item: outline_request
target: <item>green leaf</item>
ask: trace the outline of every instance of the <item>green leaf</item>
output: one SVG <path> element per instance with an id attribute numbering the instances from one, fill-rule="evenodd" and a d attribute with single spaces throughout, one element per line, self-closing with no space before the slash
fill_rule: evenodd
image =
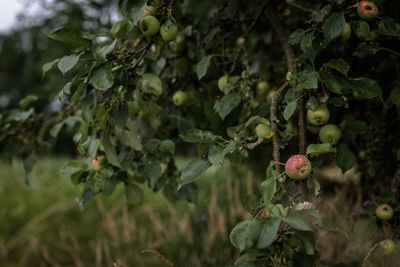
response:
<path id="1" fill-rule="evenodd" d="M 127 184 L 129 185 L 125 185 L 125 195 L 129 204 L 134 205 L 138 205 L 142 202 L 144 195 L 142 188 L 136 184 Z"/>
<path id="2" fill-rule="evenodd" d="M 288 121 L 292 116 L 296 110 L 297 108 L 297 100 L 292 100 L 294 101 L 289 102 L 286 106 L 283 112 L 283 116 L 286 121 Z"/>
<path id="3" fill-rule="evenodd" d="M 343 143 L 341 143 L 337 145 L 337 147 L 336 164 L 341 168 L 343 172 L 345 172 L 353 167 L 356 162 L 356 158 L 353 152 L 349 149 L 347 145 Z"/>
<path id="4" fill-rule="evenodd" d="M 308 145 L 306 152 L 307 155 L 314 156 L 318 156 L 322 154 L 328 153 L 335 152 L 335 149 L 328 143 L 325 143 L 321 144 L 312 144 Z"/>
<path id="5" fill-rule="evenodd" d="M 181 173 L 178 189 L 179 190 L 183 186 L 187 184 L 191 183 L 198 179 L 211 165 L 211 163 L 207 160 L 201 158 L 197 158 L 189 163 L 182 171 L 182 175 Z"/>
<path id="6" fill-rule="evenodd" d="M 72 161 L 67 161 L 61 168 L 59 173 L 61 177 L 65 177 L 66 178 L 71 179 L 74 185 L 77 185 L 79 181 L 79 177 L 85 172 L 88 170 L 88 165 L 84 162 L 76 160 L 70 160 Z"/>
<path id="7" fill-rule="evenodd" d="M 311 14 L 311 19 L 315 21 L 316 22 L 322 22 L 325 16 L 329 14 L 331 10 L 331 5 L 327 4 L 329 5 L 327 5 L 320 9 L 313 10 Z"/>
<path id="8" fill-rule="evenodd" d="M 221 165 L 224 163 L 224 159 L 226 155 L 235 151 L 236 150 L 236 146 L 234 141 L 231 140 L 227 146 L 226 147 L 222 147 L 218 145 L 212 145 L 208 153 L 208 158 L 212 165 Z"/>
<path id="9" fill-rule="evenodd" d="M 97 51 L 97 55 L 102 59 L 105 60 L 107 55 L 108 54 L 113 51 L 116 45 L 117 41 L 116 38 L 114 41 L 109 44 L 103 46 Z"/>
<path id="10" fill-rule="evenodd" d="M 231 242 L 233 246 L 241 250 L 242 252 L 246 247 L 247 241 L 256 241 L 259 237 L 262 225 L 262 222 L 254 219 L 253 220 L 249 220 L 243 221 L 237 224 L 232 230 L 229 237 Z"/>
<path id="11" fill-rule="evenodd" d="M 345 22 L 344 14 L 342 13 L 333 13 L 323 22 L 324 34 L 325 38 L 329 41 L 339 36 L 342 32 L 344 28 Z"/>
<path id="12" fill-rule="evenodd" d="M 316 72 L 310 69 L 306 69 L 297 73 L 293 74 L 295 79 L 297 80 L 296 90 L 310 89 L 314 89 L 318 88 L 318 79 L 319 75 L 318 72 Z"/>
<path id="13" fill-rule="evenodd" d="M 262 226 L 259 237 L 257 243 L 257 247 L 258 249 L 262 249 L 267 247 L 271 245 L 275 239 L 276 239 L 279 228 L 281 221 L 281 219 L 277 218 L 273 218 L 271 219 L 266 221 Z"/>
<path id="14" fill-rule="evenodd" d="M 318 212 L 313 209 L 305 209 L 303 210 L 295 210 L 290 213 L 285 217 L 282 218 L 283 221 L 293 228 L 297 230 L 304 231 L 315 231 L 316 229 L 314 225 L 315 224 L 322 225 L 322 222 Z"/>
<path id="15" fill-rule="evenodd" d="M 361 39 L 365 39 L 368 35 L 370 33 L 370 29 L 368 23 L 363 20 L 357 20 L 353 25 L 353 31 L 357 37 Z"/>
<path id="16" fill-rule="evenodd" d="M 338 76 L 329 71 L 321 71 L 320 74 L 320 78 L 321 80 L 327 88 L 329 90 L 334 93 L 338 94 L 342 94 L 342 90 L 347 88 L 348 86 L 346 79 Z"/>
<path id="17" fill-rule="evenodd" d="M 392 90 L 389 98 L 392 103 L 397 106 L 398 109 L 400 109 L 400 87 L 396 87 L 393 89 Z"/>
<path id="18" fill-rule="evenodd" d="M 209 131 L 206 131 L 192 128 L 185 131 L 184 132 L 184 133 L 180 135 L 180 137 L 183 141 L 193 143 L 211 143 L 215 142 L 220 138 L 222 137 L 215 135 Z"/>
<path id="19" fill-rule="evenodd" d="M 141 82 L 141 87 L 144 93 L 151 94 L 156 96 L 160 96 L 162 93 L 162 83 L 159 77 L 158 76 L 151 73 L 145 73 L 142 75 Z"/>
<path id="20" fill-rule="evenodd" d="M 206 75 L 208 67 L 209 67 L 212 56 L 210 55 L 208 56 L 203 57 L 200 61 L 196 66 L 196 73 L 198 80 L 200 80 Z"/>
<path id="21" fill-rule="evenodd" d="M 122 144 L 128 146 L 137 151 L 141 151 L 142 149 L 142 147 L 140 135 L 139 135 L 137 130 L 125 130 L 120 128 L 116 128 L 116 133 L 118 137 Z"/>
<path id="22" fill-rule="evenodd" d="M 70 49 L 74 53 L 89 49 L 91 46 L 91 41 L 83 37 L 84 33 L 79 30 L 71 28 L 62 28 L 53 32 L 48 36 L 53 39 L 61 42 L 65 44 L 69 50 Z"/>
<path id="23" fill-rule="evenodd" d="M 111 165 L 118 167 L 120 167 L 120 163 L 119 163 L 117 154 L 115 149 L 115 145 L 112 144 L 110 135 L 106 132 L 104 133 L 103 134 L 101 140 L 102 145 L 108 161 Z"/>
<path id="24" fill-rule="evenodd" d="M 376 81 L 368 78 L 358 78 L 350 81 L 350 85 L 353 90 L 359 95 L 359 97 L 365 98 L 369 98 L 382 97 L 382 91 L 381 89 Z"/>
<path id="25" fill-rule="evenodd" d="M 123 14 L 125 16 L 131 20 L 134 27 L 135 26 L 136 26 L 139 20 L 143 13 L 145 7 L 147 3 L 147 0 L 138 0 L 134 1 L 130 0 L 120 0 L 119 3 L 119 7 Z"/>
<path id="26" fill-rule="evenodd" d="M 347 76 L 348 72 L 350 68 L 350 66 L 344 59 L 340 58 L 336 59 L 334 59 L 328 60 L 330 61 L 324 64 L 324 65 L 330 68 L 338 71 L 345 76 Z"/>
<path id="27" fill-rule="evenodd" d="M 379 34 L 392 37 L 400 38 L 400 25 L 397 21 L 392 18 L 383 18 L 378 24 L 378 28 L 377 30 Z"/>
<path id="28" fill-rule="evenodd" d="M 24 98 L 19 101 L 19 105 L 22 109 L 26 109 L 29 105 L 37 101 L 40 98 L 36 95 L 32 94 L 29 94 L 24 97 Z"/>
<path id="29" fill-rule="evenodd" d="M 52 61 L 44 64 L 42 67 L 42 77 L 44 77 L 47 73 L 49 71 L 60 61 L 60 59 L 56 59 Z"/>
<path id="30" fill-rule="evenodd" d="M 59 61 L 57 65 L 59 70 L 61 71 L 64 76 L 69 71 L 78 63 L 80 56 L 80 54 L 72 54 L 74 55 L 65 56 Z"/>
<path id="31" fill-rule="evenodd" d="M 122 19 L 114 24 L 111 29 L 111 34 L 115 37 L 116 37 L 121 33 L 122 33 L 126 34 L 132 30 L 133 26 L 133 24 L 127 19 Z"/>
<path id="32" fill-rule="evenodd" d="M 104 91 L 112 87 L 114 83 L 114 78 L 111 69 L 111 65 L 107 63 L 101 65 L 94 69 L 92 73 L 91 72 L 90 82 L 93 86 L 95 88 L 99 90 Z"/>
<path id="33" fill-rule="evenodd" d="M 271 202 L 272 199 L 275 194 L 276 190 L 276 180 L 274 171 L 273 166 L 273 162 L 271 161 L 266 171 L 266 180 L 264 180 L 261 184 L 261 189 L 263 197 L 264 207 L 268 207 Z"/>
<path id="34" fill-rule="evenodd" d="M 217 100 L 215 103 L 214 108 L 217 113 L 218 111 L 218 113 L 222 120 L 224 120 L 227 115 L 235 108 L 239 105 L 241 101 L 241 97 L 239 93 L 235 92 L 231 92 L 223 97 L 222 100 Z"/>
<path id="35" fill-rule="evenodd" d="M 161 166 L 161 162 L 154 157 L 151 156 L 147 158 L 142 162 L 143 172 L 144 176 L 148 178 L 153 189 L 161 176 L 161 171 L 162 173 Z"/>

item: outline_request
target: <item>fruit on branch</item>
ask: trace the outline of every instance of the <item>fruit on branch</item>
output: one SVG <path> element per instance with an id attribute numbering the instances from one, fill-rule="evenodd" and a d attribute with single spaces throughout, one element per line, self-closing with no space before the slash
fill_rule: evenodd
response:
<path id="1" fill-rule="evenodd" d="M 146 5 L 146 6 L 143 13 L 142 18 L 143 18 L 150 15 L 155 15 L 156 11 L 156 7 L 155 9 L 154 7 L 150 5 Z"/>
<path id="2" fill-rule="evenodd" d="M 307 120 L 310 124 L 314 125 L 319 126 L 323 125 L 327 123 L 330 117 L 330 113 L 327 107 L 323 106 L 319 106 L 312 110 L 308 110 L 307 113 Z"/>
<path id="3" fill-rule="evenodd" d="M 178 27 L 175 22 L 171 21 L 172 20 L 168 20 L 161 26 L 160 30 L 160 34 L 162 39 L 166 42 L 170 42 L 174 40 L 177 36 L 178 34 Z"/>
<path id="4" fill-rule="evenodd" d="M 266 81 L 260 81 L 259 83 L 258 81 L 257 88 L 257 93 L 261 95 L 265 95 L 268 91 L 270 88 L 269 83 Z"/>
<path id="5" fill-rule="evenodd" d="M 218 87 L 220 91 L 224 92 L 225 89 L 230 87 L 229 80 L 229 76 L 227 75 L 223 75 L 225 76 L 221 76 L 218 81 Z"/>
<path id="6" fill-rule="evenodd" d="M 255 132 L 257 137 L 260 138 L 268 139 L 272 137 L 273 136 L 273 132 L 270 126 L 264 123 L 259 123 L 255 128 Z"/>
<path id="7" fill-rule="evenodd" d="M 337 144 L 341 137 L 341 132 L 339 128 L 335 125 L 331 124 L 329 124 L 322 127 L 321 128 L 319 132 L 319 138 L 322 143 L 328 143 L 332 145 L 333 145 Z"/>
<path id="8" fill-rule="evenodd" d="M 175 151 L 175 144 L 172 140 L 166 139 L 168 140 L 164 140 L 160 143 L 159 150 L 160 152 L 173 154 Z"/>
<path id="9" fill-rule="evenodd" d="M 156 35 L 160 30 L 160 24 L 159 20 L 155 17 L 151 15 L 149 15 L 145 17 L 140 21 L 140 28 L 144 36 L 150 38 Z"/>
<path id="10" fill-rule="evenodd" d="M 105 156 L 97 156 L 96 158 L 92 160 L 91 165 L 92 163 L 92 168 L 95 170 L 99 170 L 100 168 L 100 166 L 105 159 Z"/>
<path id="11" fill-rule="evenodd" d="M 341 34 L 341 40 L 345 42 L 349 40 L 351 36 L 351 28 L 350 24 L 346 23 L 345 22 L 343 30 Z"/>
<path id="12" fill-rule="evenodd" d="M 173 103 L 177 106 L 182 106 L 186 104 L 188 99 L 187 93 L 181 90 L 179 90 L 175 92 L 172 98 Z"/>
<path id="13" fill-rule="evenodd" d="M 365 19 L 369 19 L 374 18 L 377 16 L 378 12 L 379 11 L 377 6 L 374 2 L 366 0 L 364 1 L 360 1 L 357 7 L 357 13 L 361 18 Z"/>
<path id="14" fill-rule="evenodd" d="M 394 213 L 392 208 L 390 205 L 386 204 L 382 204 L 377 207 L 375 212 L 378 219 L 384 221 L 390 220 L 393 216 Z"/>
<path id="15" fill-rule="evenodd" d="M 382 249 L 383 254 L 387 256 L 393 255 L 395 253 L 396 249 L 396 244 L 393 240 L 387 239 L 380 242 L 380 245 Z"/>
<path id="16" fill-rule="evenodd" d="M 286 161 L 285 168 L 285 172 L 287 176 L 293 179 L 297 180 L 301 180 L 306 178 L 310 175 L 312 167 L 311 168 L 311 163 L 306 156 L 302 155 L 293 155 Z"/>
<path id="17" fill-rule="evenodd" d="M 178 53 L 179 53 L 185 50 L 186 47 L 185 36 L 184 34 L 178 34 L 175 39 L 171 42 L 170 43 L 170 47 L 173 52 Z"/>

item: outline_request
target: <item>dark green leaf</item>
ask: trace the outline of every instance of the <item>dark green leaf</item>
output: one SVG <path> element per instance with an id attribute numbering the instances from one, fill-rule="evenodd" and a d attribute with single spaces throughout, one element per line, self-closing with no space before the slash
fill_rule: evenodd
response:
<path id="1" fill-rule="evenodd" d="M 107 44 L 102 47 L 97 51 L 97 55 L 102 59 L 105 60 L 107 55 L 108 54 L 113 51 L 116 45 L 117 41 L 116 38 L 114 41 L 109 44 Z"/>
<path id="2" fill-rule="evenodd" d="M 358 78 L 350 81 L 350 85 L 353 90 L 359 95 L 359 97 L 365 98 L 369 98 L 382 97 L 382 91 L 376 81 L 368 78 Z"/>
<path id="3" fill-rule="evenodd" d="M 378 23 L 378 33 L 384 35 L 393 37 L 400 38 L 400 24 L 395 20 L 391 18 L 385 18 Z"/>
<path id="4" fill-rule="evenodd" d="M 162 83 L 159 77 L 151 73 L 144 73 L 142 76 L 141 81 L 142 91 L 148 94 L 152 94 L 156 96 L 160 96 L 162 93 Z"/>
<path id="5" fill-rule="evenodd" d="M 184 133 L 180 135 L 180 137 L 183 141 L 193 143 L 211 143 L 215 142 L 220 138 L 222 137 L 215 135 L 209 131 L 207 131 L 196 129 L 189 129 L 185 131 L 184 132 Z"/>
<path id="6" fill-rule="evenodd" d="M 396 88 L 392 89 L 389 100 L 400 109 L 400 87 L 394 87 Z"/>
<path id="7" fill-rule="evenodd" d="M 327 153 L 335 152 L 335 150 L 336 149 L 332 148 L 331 144 L 327 143 L 323 143 L 325 144 L 312 144 L 308 145 L 306 152 L 306 154 L 312 156 L 316 156 Z"/>
<path id="8" fill-rule="evenodd" d="M 294 101 L 289 102 L 286 106 L 283 113 L 283 116 L 286 121 L 288 121 L 292 116 L 296 110 L 297 108 L 297 100 L 292 100 Z"/>
<path id="9" fill-rule="evenodd" d="M 297 80 L 296 90 L 310 89 L 314 89 L 318 88 L 318 81 L 319 73 L 309 69 L 305 69 L 305 70 L 299 72 L 295 74 L 293 74 L 295 79 Z"/>
<path id="10" fill-rule="evenodd" d="M 44 77 L 48 71 L 52 69 L 60 60 L 61 59 L 56 59 L 43 65 L 42 70 L 42 77 Z"/>
<path id="11" fill-rule="evenodd" d="M 111 165 L 113 165 L 117 167 L 120 167 L 120 163 L 119 163 L 117 154 L 115 149 L 115 145 L 111 142 L 111 138 L 109 134 L 110 133 L 103 133 L 101 140 L 102 145 L 108 161 Z"/>
<path id="12" fill-rule="evenodd" d="M 313 224 L 316 224 L 321 225 L 322 223 L 321 219 L 318 213 L 318 212 L 313 209 L 304 209 L 302 210 L 295 210 L 288 214 L 286 217 L 282 218 L 283 221 L 293 228 L 297 230 L 304 231 L 315 231 L 316 229 Z"/>
<path id="13" fill-rule="evenodd" d="M 93 86 L 95 88 L 99 90 L 104 91 L 112 87 L 114 83 L 114 78 L 111 69 L 111 65 L 109 64 L 103 64 L 94 69 L 91 75 L 90 82 Z"/>
<path id="14" fill-rule="evenodd" d="M 356 162 L 356 158 L 353 152 L 349 149 L 347 145 L 343 143 L 341 143 L 337 145 L 337 147 L 336 164 L 341 168 L 343 172 L 345 172 L 351 168 L 353 167 Z"/>
<path id="15" fill-rule="evenodd" d="M 345 76 L 347 76 L 348 72 L 350 68 L 350 66 L 344 59 L 340 58 L 336 59 L 332 59 L 324 65 L 332 69 L 334 69 L 338 71 Z"/>
<path id="16" fill-rule="evenodd" d="M 259 237 L 257 243 L 257 248 L 262 249 L 267 247 L 271 245 L 276 238 L 281 221 L 281 219 L 277 218 L 273 218 L 271 219 L 266 221 L 262 226 Z"/>
<path id="17" fill-rule="evenodd" d="M 91 46 L 91 41 L 88 40 L 83 37 L 84 33 L 79 30 L 70 28 L 62 28 L 53 32 L 48 36 L 53 39 L 61 42 L 65 44 L 69 50 L 70 49 L 74 53 L 89 49 Z"/>
<path id="18" fill-rule="evenodd" d="M 261 184 L 261 189 L 263 197 L 264 205 L 266 207 L 270 204 L 272 199 L 275 194 L 276 190 L 276 182 L 275 173 L 273 167 L 273 162 L 271 161 L 266 171 L 266 180 L 264 180 Z"/>
<path id="19" fill-rule="evenodd" d="M 357 37 L 361 39 L 365 39 L 368 35 L 370 33 L 370 29 L 368 23 L 363 20 L 357 20 L 353 25 L 353 31 Z"/>
<path id="20" fill-rule="evenodd" d="M 339 36 L 342 32 L 344 28 L 345 22 L 344 14 L 342 13 L 333 13 L 323 22 L 324 34 L 325 38 L 329 41 Z"/>
<path id="21" fill-rule="evenodd" d="M 252 220 L 243 221 L 237 224 L 232 230 L 230 234 L 230 240 L 233 246 L 240 249 L 242 252 L 246 247 L 247 241 L 256 241 L 259 237 L 262 225 L 262 222 L 254 219 Z"/>
<path id="22" fill-rule="evenodd" d="M 208 67 L 209 67 L 212 56 L 204 56 L 196 66 L 196 72 L 198 80 L 200 80 L 206 75 Z"/>
<path id="23" fill-rule="evenodd" d="M 59 61 L 57 65 L 59 70 L 61 71 L 64 76 L 69 70 L 70 70 L 78 63 L 80 56 L 79 54 L 72 54 L 74 55 L 65 56 Z"/>
<path id="24" fill-rule="evenodd" d="M 183 186 L 187 184 L 191 183 L 198 179 L 211 165 L 211 163 L 207 160 L 201 158 L 197 158 L 189 163 L 182 171 L 180 178 L 178 190 Z"/>
<path id="25" fill-rule="evenodd" d="M 217 113 L 218 111 L 218 113 L 222 120 L 224 120 L 227 115 L 235 108 L 239 105 L 241 101 L 241 97 L 239 93 L 235 92 L 231 92 L 223 97 L 221 101 L 217 100 L 215 103 L 214 108 Z"/>

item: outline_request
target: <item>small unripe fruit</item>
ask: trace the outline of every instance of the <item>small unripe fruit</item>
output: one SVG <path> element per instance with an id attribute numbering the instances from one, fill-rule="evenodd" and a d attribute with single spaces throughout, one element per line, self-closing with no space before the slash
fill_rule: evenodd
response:
<path id="1" fill-rule="evenodd" d="M 316 107 L 315 110 L 308 110 L 307 113 L 307 119 L 310 124 L 314 125 L 319 126 L 323 125 L 327 123 L 330 117 L 330 113 L 327 107 L 319 106 L 321 107 Z"/>
<path id="2" fill-rule="evenodd" d="M 266 94 L 270 88 L 269 83 L 266 81 L 260 81 L 259 83 L 258 81 L 257 88 L 257 93 L 260 94 Z"/>
<path id="3" fill-rule="evenodd" d="M 297 180 L 301 180 L 306 178 L 310 175 L 312 167 L 310 162 L 306 156 L 302 155 L 293 155 L 286 161 L 285 168 L 285 172 L 287 176 L 293 179 Z"/>
<path id="4" fill-rule="evenodd" d="M 394 254 L 396 250 L 396 243 L 393 241 L 389 239 L 387 239 L 380 242 L 380 245 L 382 249 L 383 254 L 387 256 L 390 256 Z"/>
<path id="5" fill-rule="evenodd" d="M 153 6 L 147 5 L 144 10 L 142 17 L 143 18 L 150 15 L 155 15 L 156 11 L 156 10 Z"/>
<path id="6" fill-rule="evenodd" d="M 224 90 L 230 86 L 229 81 L 228 82 L 229 76 L 227 75 L 223 75 L 225 76 L 220 77 L 218 81 L 218 87 L 220 91 L 224 92 Z"/>
<path id="7" fill-rule="evenodd" d="M 186 104 L 188 98 L 187 93 L 181 90 L 175 92 L 172 99 L 173 103 L 177 106 L 182 106 Z"/>
<path id="8" fill-rule="evenodd" d="M 321 128 L 319 132 L 319 137 L 322 143 L 328 143 L 332 145 L 333 145 L 337 144 L 341 137 L 341 132 L 339 128 L 335 125 L 331 124 L 329 124 L 322 127 Z"/>
<path id="9" fill-rule="evenodd" d="M 173 21 L 169 20 L 163 24 L 160 29 L 160 34 L 162 39 L 166 42 L 170 42 L 174 40 L 177 37 L 178 33 L 178 26 Z"/>
<path id="10" fill-rule="evenodd" d="M 140 28 L 144 36 L 148 37 L 149 38 L 154 36 L 159 33 L 160 28 L 160 24 L 159 20 L 155 17 L 150 15 L 148 15 L 141 20 L 140 24 Z"/>
<path id="11" fill-rule="evenodd" d="M 365 0 L 367 1 L 360 1 L 357 7 L 357 12 L 360 17 L 364 19 L 369 19 L 374 18 L 377 16 L 378 12 L 378 8 L 376 4 L 374 2 Z"/>
<path id="12" fill-rule="evenodd" d="M 390 220 L 393 216 L 394 213 L 392 208 L 390 205 L 386 204 L 382 204 L 377 207 L 375 212 L 378 219 L 384 221 Z"/>
<path id="13" fill-rule="evenodd" d="M 186 46 L 185 37 L 186 36 L 182 34 L 178 34 L 175 39 L 174 41 L 170 42 L 170 46 L 172 51 L 176 53 L 179 53 L 185 50 Z"/>
<path id="14" fill-rule="evenodd" d="M 341 39 L 344 41 L 348 41 L 350 39 L 351 35 L 351 28 L 350 24 L 346 23 L 345 22 L 343 30 L 341 34 Z"/>
<path id="15" fill-rule="evenodd" d="M 255 128 L 255 132 L 257 136 L 257 137 L 267 139 L 271 138 L 273 135 L 273 133 L 271 127 L 268 125 L 263 123 L 259 123 Z"/>

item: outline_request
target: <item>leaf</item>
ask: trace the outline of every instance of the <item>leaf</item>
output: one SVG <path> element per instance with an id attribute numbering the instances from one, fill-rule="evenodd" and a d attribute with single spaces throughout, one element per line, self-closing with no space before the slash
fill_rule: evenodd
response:
<path id="1" fill-rule="evenodd" d="M 350 81 L 350 87 L 362 98 L 369 98 L 382 97 L 382 91 L 376 81 L 368 78 L 358 78 Z"/>
<path id="2" fill-rule="evenodd" d="M 118 137 L 118 138 L 121 142 L 123 144 L 130 147 L 135 150 L 137 151 L 141 151 L 142 149 L 141 139 L 140 136 L 137 131 L 134 131 L 130 130 L 130 131 L 118 128 L 117 129 L 116 133 Z"/>
<path id="3" fill-rule="evenodd" d="M 65 177 L 66 178 L 71 179 L 74 185 L 78 185 L 80 175 L 84 173 L 88 169 L 88 165 L 84 162 L 76 160 L 70 160 L 72 161 L 67 161 L 61 168 L 59 173 L 61 177 Z"/>
<path id="4" fill-rule="evenodd" d="M 95 88 L 99 90 L 104 91 L 112 87 L 114 83 L 114 78 L 111 69 L 111 65 L 107 63 L 101 65 L 94 69 L 92 73 L 91 72 L 90 82 L 93 86 Z"/>
<path id="5" fill-rule="evenodd" d="M 274 171 L 273 166 L 273 162 L 271 161 L 266 171 L 266 180 L 264 180 L 261 184 L 261 189 L 263 197 L 264 207 L 268 207 L 271 202 L 272 199 L 275 194 L 276 190 L 276 180 Z"/>
<path id="6" fill-rule="evenodd" d="M 253 219 L 254 220 L 249 220 L 243 221 L 237 224 L 232 230 L 229 237 L 231 242 L 234 247 L 239 248 L 242 252 L 246 247 L 246 245 L 247 241 L 256 241 L 259 237 L 262 225 L 261 221 L 260 221 Z"/>
<path id="7" fill-rule="evenodd" d="M 368 23 L 363 20 L 357 20 L 353 25 L 353 30 L 356 36 L 361 39 L 365 39 L 368 35 L 370 32 L 370 28 L 368 24 Z"/>
<path id="8" fill-rule="evenodd" d="M 83 37 L 84 33 L 79 30 L 71 28 L 62 28 L 53 32 L 48 36 L 53 39 L 61 42 L 65 44 L 69 50 L 70 49 L 74 53 L 89 49 L 91 46 L 91 41 Z"/>
<path id="9" fill-rule="evenodd" d="M 356 158 L 353 152 L 349 149 L 347 145 L 343 143 L 341 143 L 337 145 L 337 147 L 336 164 L 341 168 L 343 172 L 345 172 L 353 167 L 356 162 Z"/>
<path id="10" fill-rule="evenodd" d="M 347 76 L 348 72 L 350 68 L 350 66 L 344 59 L 340 58 L 336 59 L 334 59 L 328 60 L 330 61 L 324 64 L 324 65 L 332 69 L 334 69 L 338 71 L 345 76 Z"/>
<path id="11" fill-rule="evenodd" d="M 299 72 L 295 74 L 294 73 L 294 77 L 297 81 L 296 90 L 310 89 L 314 89 L 318 88 L 318 76 L 319 76 L 318 72 L 316 72 L 310 69 L 306 69 L 304 70 Z"/>
<path id="12" fill-rule="evenodd" d="M 208 67 L 209 67 L 212 56 L 210 55 L 208 56 L 203 57 L 200 61 L 196 66 L 196 73 L 198 80 L 200 80 L 206 75 Z"/>
<path id="13" fill-rule="evenodd" d="M 337 37 L 341 34 L 344 28 L 345 22 L 344 14 L 342 13 L 332 13 L 323 23 L 324 32 L 324 36 L 328 41 L 332 40 Z"/>
<path id="14" fill-rule="evenodd" d="M 327 88 L 328 89 L 332 92 L 338 94 L 342 94 L 342 90 L 347 87 L 348 84 L 344 78 L 339 77 L 331 72 L 329 71 L 321 71 L 320 74 L 320 78 L 321 80 Z"/>
<path id="15" fill-rule="evenodd" d="M 102 47 L 97 51 L 97 55 L 102 59 L 105 60 L 107 55 L 108 54 L 113 51 L 116 45 L 117 41 L 116 38 L 112 43 L 105 45 Z"/>
<path id="16" fill-rule="evenodd" d="M 400 25 L 397 21 L 392 18 L 384 18 L 386 19 L 382 19 L 378 24 L 378 28 L 377 30 L 379 34 L 392 37 L 400 38 Z"/>
<path id="17" fill-rule="evenodd" d="M 134 205 L 138 205 L 142 202 L 144 195 L 142 188 L 139 185 L 135 184 L 127 184 L 129 185 L 125 185 L 125 195 L 129 204 Z"/>
<path id="18" fill-rule="evenodd" d="M 144 73 L 142 76 L 141 80 L 141 84 L 143 92 L 157 96 L 160 96 L 162 93 L 162 84 L 160 79 L 157 75 L 150 73 Z"/>
<path id="19" fill-rule="evenodd" d="M 42 77 L 44 77 L 50 69 L 51 70 L 60 60 L 61 59 L 56 59 L 52 61 L 44 64 L 42 67 Z"/>
<path id="20" fill-rule="evenodd" d="M 306 209 L 302 210 L 295 210 L 290 213 L 285 217 L 282 218 L 283 221 L 293 228 L 297 230 L 304 231 L 315 231 L 316 229 L 314 225 L 314 223 L 319 224 L 317 225 L 322 225 L 322 222 L 320 217 L 318 213 L 313 209 Z"/>
<path id="21" fill-rule="evenodd" d="M 235 92 L 231 92 L 223 97 L 222 100 L 218 101 L 218 99 L 215 103 L 214 108 L 217 113 L 218 111 L 218 113 L 222 120 L 224 120 L 227 115 L 235 108 L 239 105 L 241 101 L 241 97 L 239 93 Z"/>
<path id="22" fill-rule="evenodd" d="M 257 247 L 258 249 L 262 249 L 267 247 L 271 245 L 276 238 L 281 221 L 281 219 L 277 218 L 273 218 L 271 219 L 266 221 L 262 226 L 259 237 L 257 243 Z"/>
<path id="23" fill-rule="evenodd" d="M 211 165 L 211 163 L 207 160 L 201 158 L 197 158 L 189 163 L 182 171 L 180 178 L 178 189 L 179 190 L 183 186 L 187 184 L 191 183 L 199 178 Z"/>
<path id="24" fill-rule="evenodd" d="M 288 121 L 292 116 L 296 110 L 297 108 L 297 102 L 298 101 L 294 100 L 290 102 L 289 102 L 286 106 L 283 112 L 283 116 L 286 121 Z"/>
<path id="25" fill-rule="evenodd" d="M 131 31 L 132 27 L 133 29 L 133 24 L 127 19 L 122 19 L 114 24 L 111 29 L 111 34 L 115 37 L 116 37 L 122 32 L 126 34 Z"/>
<path id="26" fill-rule="evenodd" d="M 208 158 L 211 164 L 214 165 L 221 165 L 224 163 L 224 159 L 226 155 L 235 151 L 236 150 L 236 146 L 234 141 L 230 141 L 228 145 L 226 147 L 222 147 L 218 145 L 213 145 L 210 149 L 208 153 Z"/>
<path id="27" fill-rule="evenodd" d="M 144 176 L 148 178 L 153 189 L 161 176 L 161 171 L 162 173 L 161 166 L 161 162 L 154 157 L 151 156 L 147 158 L 142 162 L 143 172 Z"/>
<path id="28" fill-rule="evenodd" d="M 393 89 L 392 90 L 389 98 L 392 103 L 397 106 L 398 109 L 400 109 L 400 87 L 396 87 Z"/>
<path id="29" fill-rule="evenodd" d="M 119 3 L 119 7 L 123 14 L 127 17 L 132 21 L 133 26 L 136 26 L 139 20 L 143 13 L 145 7 L 147 3 L 147 0 L 138 0 L 134 1 L 130 0 L 120 0 Z"/>
<path id="30" fill-rule="evenodd" d="M 211 143 L 215 142 L 220 138 L 222 137 L 215 135 L 209 131 L 206 131 L 192 128 L 185 131 L 180 136 L 181 139 L 186 142 L 195 143 Z"/>
<path id="31" fill-rule="evenodd" d="M 325 143 L 321 144 L 312 144 L 308 145 L 306 152 L 307 155 L 314 156 L 318 156 L 322 154 L 328 153 L 335 152 L 335 149 L 328 143 Z"/>
<path id="32" fill-rule="evenodd" d="M 59 70 L 61 71 L 64 76 L 69 71 L 78 63 L 80 56 L 80 54 L 74 54 L 72 55 L 64 56 L 58 63 L 57 65 Z"/>
<path id="33" fill-rule="evenodd" d="M 311 19 L 315 21 L 316 22 L 322 22 L 325 16 L 329 14 L 331 10 L 331 5 L 327 4 L 329 5 L 327 5 L 320 9 L 313 10 L 311 14 Z"/>
<path id="34" fill-rule="evenodd" d="M 36 95 L 32 94 L 29 94 L 24 97 L 24 98 L 19 101 L 19 105 L 22 109 L 26 109 L 29 105 L 37 101 L 40 98 Z"/>
<path id="35" fill-rule="evenodd" d="M 118 167 L 120 167 L 120 163 L 119 163 L 117 154 L 115 148 L 116 147 L 112 144 L 111 139 L 109 133 L 105 132 L 106 133 L 103 133 L 101 140 L 102 145 L 108 161 L 111 165 Z"/>

